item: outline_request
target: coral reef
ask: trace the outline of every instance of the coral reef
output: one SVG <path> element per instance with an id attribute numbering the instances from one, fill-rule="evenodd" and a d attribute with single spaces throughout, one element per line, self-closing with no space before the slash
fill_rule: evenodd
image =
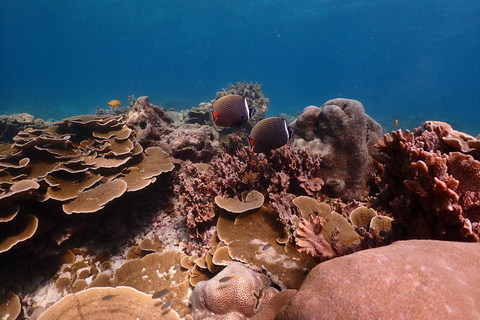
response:
<path id="1" fill-rule="evenodd" d="M 480 280 L 478 271 L 480 255 L 480 248 L 477 244 L 427 240 L 411 240 L 397 242 L 389 246 L 362 251 L 343 257 L 333 259 L 320 264 L 311 271 L 296 294 L 279 312 L 274 319 L 424 319 L 439 318 L 464 319 L 476 318 L 480 312 L 480 288 L 472 284 Z"/>
<path id="2" fill-rule="evenodd" d="M 195 288 L 192 294 L 192 313 L 193 319 L 224 319 L 227 317 L 238 319 L 246 319 L 253 316 L 263 308 L 266 304 L 278 291 L 278 290 L 270 286 L 270 282 L 265 275 L 252 271 L 239 262 L 234 262 L 224 269 L 210 280 L 199 283 Z"/>
<path id="3" fill-rule="evenodd" d="M 26 113 L 19 113 L 21 114 L 0 115 L 0 143 L 12 143 L 13 139 L 19 132 L 28 128 L 39 129 L 45 129 L 53 123 L 50 121 L 46 121 L 40 118 L 34 119 L 34 116 Z"/>
<path id="4" fill-rule="evenodd" d="M 471 155 L 456 151 L 444 141 L 444 137 L 450 137 L 452 133 L 450 126 L 437 122 L 426 122 L 424 126 L 425 130 L 418 128 L 411 132 L 406 130 L 404 134 L 401 130 L 384 135 L 378 144 L 379 155 L 377 159 L 378 171 L 377 184 L 381 191 L 373 203 L 391 213 L 397 224 L 397 237 L 473 241 L 479 241 L 480 227 L 480 162 Z"/>
<path id="5" fill-rule="evenodd" d="M 134 105 L 128 114 L 127 120 L 126 122 L 127 126 L 135 130 L 137 142 L 144 146 L 149 146 L 156 142 L 161 140 L 164 136 L 172 132 L 174 128 L 171 123 L 172 122 L 169 114 L 161 107 L 150 104 L 148 97 L 144 96 L 137 99 Z"/>
<path id="6" fill-rule="evenodd" d="M 148 295 L 130 287 L 124 287 L 110 288 L 93 288 L 74 294 L 67 295 L 43 313 L 38 320 L 102 319 L 106 317 L 116 319 L 152 319 L 157 318 L 160 314 L 162 319 L 177 320 L 181 319 L 176 312 L 169 308 L 159 307 L 165 304 L 160 302 Z"/>
<path id="7" fill-rule="evenodd" d="M 219 134 L 211 125 L 187 124 L 183 124 L 170 133 L 161 137 L 161 145 L 163 149 L 171 154 L 175 158 L 181 160 L 189 160 L 195 163 L 200 162 L 208 162 L 217 154 L 221 151 L 221 148 L 219 138 Z"/>
<path id="8" fill-rule="evenodd" d="M 320 158 L 310 156 L 308 149 L 300 150 L 294 147 L 286 146 L 272 151 L 269 156 L 254 153 L 248 147 L 244 146 L 238 136 L 230 135 L 230 142 L 226 147 L 226 152 L 215 155 L 208 166 L 199 166 L 187 161 L 182 166 L 177 173 L 174 192 L 178 195 L 177 210 L 188 217 L 188 223 L 194 235 L 202 234 L 202 223 L 211 221 L 217 216 L 219 211 L 213 204 L 216 196 L 237 197 L 244 191 L 255 190 L 268 193 L 268 201 L 278 212 L 282 221 L 286 224 L 291 216 L 290 201 L 294 198 L 293 194 L 313 194 L 321 189 L 322 181 L 319 177 Z"/>
<path id="9" fill-rule="evenodd" d="M 308 106 L 303 112 L 291 125 L 295 133 L 292 144 L 300 148 L 309 147 L 311 154 L 320 154 L 322 159 L 320 177 L 325 182 L 321 191 L 331 197 L 338 197 L 347 202 L 353 199 L 362 199 L 370 193 L 370 184 L 373 180 L 374 167 L 372 163 L 372 157 L 376 152 L 374 147 L 383 132 L 381 126 L 366 114 L 363 106 L 359 101 L 339 98 L 327 101 L 322 107 Z"/>
<path id="10" fill-rule="evenodd" d="M 479 293 L 469 287 L 462 277 L 474 282 L 478 247 L 468 244 L 427 241 L 400 242 L 379 249 L 397 239 L 428 238 L 477 241 L 480 233 L 480 139 L 454 130 L 448 124 L 430 121 L 412 133 L 398 131 L 379 139 L 381 127 L 365 114 L 362 104 L 355 100 L 333 99 L 319 108 L 310 105 L 294 123 L 296 137 L 293 142 L 265 154 L 254 153 L 244 139 L 254 123 L 264 117 L 268 101 L 257 84 L 239 83 L 217 94 L 217 98 L 232 93 L 247 97 L 258 112 L 244 127 L 218 128 L 210 120 L 211 103 L 201 103 L 198 108 L 177 112 L 152 105 L 147 97 L 131 98 L 129 116 L 79 116 L 66 119 L 46 128 L 33 128 L 31 119 L 12 139 L 12 143 L 0 147 L 0 250 L 0 313 L 34 319 L 95 318 L 236 319 L 273 319 L 321 317 L 351 317 L 351 311 L 361 318 L 425 317 L 438 311 L 429 309 L 435 303 L 440 303 L 440 310 L 467 318 Z M 460 295 L 468 290 L 475 297 L 470 300 Z M 393 291 L 400 299 L 385 301 Z M 407 304 L 417 314 L 400 309 Z M 458 308 L 463 302 L 467 311 Z"/>
<path id="11" fill-rule="evenodd" d="M 44 130 L 29 128 L 20 132 L 14 139 L 14 143 L 0 152 L 0 205 L 8 209 L 1 215 L 0 229 L 2 230 L 0 241 L 0 252 L 6 251 L 19 242 L 31 237 L 37 229 L 38 217 L 21 209 L 21 204 L 28 200 L 45 202 L 50 199 L 61 202 L 64 213 L 89 213 L 99 211 L 109 202 L 127 192 L 136 191 L 153 183 L 159 174 L 174 169 L 170 156 L 157 147 L 152 147 L 145 150 L 136 142 L 134 132 L 126 126 L 124 116 L 112 117 L 79 116 L 66 119 Z"/>

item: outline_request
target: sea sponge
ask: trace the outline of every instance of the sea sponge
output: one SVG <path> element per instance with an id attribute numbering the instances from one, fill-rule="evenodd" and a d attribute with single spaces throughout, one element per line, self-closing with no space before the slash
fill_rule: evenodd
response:
<path id="1" fill-rule="evenodd" d="M 251 317 L 262 309 L 271 298 L 278 290 L 270 286 L 270 282 L 265 275 L 252 271 L 239 262 L 234 262 L 228 266 L 210 280 L 201 282 L 197 284 L 192 294 L 192 313 L 193 319 L 222 319 L 231 315 L 237 315 L 237 319 Z"/>

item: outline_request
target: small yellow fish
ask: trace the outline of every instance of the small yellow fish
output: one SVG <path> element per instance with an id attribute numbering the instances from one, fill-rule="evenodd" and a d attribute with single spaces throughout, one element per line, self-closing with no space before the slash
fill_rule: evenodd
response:
<path id="1" fill-rule="evenodd" d="M 221 283 L 227 282 L 228 281 L 232 279 L 233 278 L 235 277 L 233 276 L 227 276 L 222 278 L 218 281 Z"/>
<path id="2" fill-rule="evenodd" d="M 121 105 L 121 101 L 119 100 L 115 99 L 110 101 L 109 100 L 108 105 L 109 105 L 113 107 L 117 107 Z"/>
<path id="3" fill-rule="evenodd" d="M 166 295 L 171 289 L 171 287 L 168 287 L 164 289 L 155 293 L 152 295 L 152 299 L 159 299 Z"/>
<path id="4" fill-rule="evenodd" d="M 395 119 L 394 122 L 394 128 L 393 126 L 394 130 L 397 126 L 398 124 L 398 119 Z"/>
<path id="5" fill-rule="evenodd" d="M 113 295 L 107 295 L 103 297 L 102 296 L 102 300 L 106 301 L 118 296 L 119 296 L 119 294 L 115 294 Z"/>

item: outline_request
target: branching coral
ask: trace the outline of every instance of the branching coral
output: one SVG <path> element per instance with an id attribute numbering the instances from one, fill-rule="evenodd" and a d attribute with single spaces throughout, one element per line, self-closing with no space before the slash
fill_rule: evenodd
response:
<path id="1" fill-rule="evenodd" d="M 203 227 L 197 224 L 212 220 L 220 210 L 213 206 L 215 196 L 238 197 L 242 192 L 254 190 L 268 193 L 268 200 L 275 209 L 279 212 L 281 220 L 286 224 L 291 215 L 290 202 L 293 198 L 292 194 L 312 194 L 321 188 L 322 180 L 318 177 L 320 162 L 320 158 L 310 156 L 308 149 L 300 150 L 294 147 L 286 146 L 272 151 L 271 155 L 256 154 L 243 144 L 238 136 L 230 135 L 230 144 L 225 148 L 227 152 L 216 155 L 212 160 L 209 166 L 193 164 L 189 162 L 185 162 L 180 169 L 176 177 L 175 192 L 178 196 L 177 210 L 187 215 L 190 227 L 197 230 L 193 233 L 197 233 Z"/>
<path id="2" fill-rule="evenodd" d="M 377 160 L 379 174 L 376 182 L 381 191 L 376 203 L 382 205 L 384 209 L 391 212 L 400 227 L 407 233 L 402 236 L 418 238 L 429 238 L 451 240 L 478 241 L 480 232 L 478 226 L 480 215 L 479 189 L 480 181 L 479 169 L 480 163 L 471 156 L 454 151 L 445 143 L 444 138 L 450 129 L 441 123 L 425 122 L 425 132 L 419 128 L 412 132 L 399 130 L 386 135 L 377 143 L 380 154 Z"/>

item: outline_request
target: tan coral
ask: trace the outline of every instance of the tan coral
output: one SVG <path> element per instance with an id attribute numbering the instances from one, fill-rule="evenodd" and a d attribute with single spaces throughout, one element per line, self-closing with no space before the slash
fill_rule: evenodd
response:
<path id="1" fill-rule="evenodd" d="M 15 219 L 8 223 L 1 223 L 0 226 L 0 253 L 7 251 L 15 245 L 20 242 L 24 241 L 28 239 L 34 235 L 37 229 L 38 225 L 38 219 L 34 216 L 30 214 L 26 214 L 15 218 Z"/>
<path id="2" fill-rule="evenodd" d="M 91 288 L 75 294 L 69 294 L 56 303 L 42 314 L 38 320 L 93 320 L 116 319 L 154 319 L 160 317 L 163 319 L 180 319 L 177 313 L 169 307 L 162 311 L 163 303 L 151 298 L 151 296 L 130 287 L 122 287 L 111 288 L 107 287 L 103 288 Z"/>
<path id="3" fill-rule="evenodd" d="M 27 129 L 22 131 L 13 139 L 14 143 L 0 150 L 0 200 L 3 206 L 10 208 L 0 219 L 5 223 L 13 223 L 15 219 L 23 215 L 22 210 L 18 210 L 16 215 L 10 210 L 32 195 L 42 202 L 49 199 L 62 202 L 64 211 L 69 214 L 75 212 L 81 213 L 95 212 L 101 209 L 111 200 L 122 195 L 126 191 L 134 191 L 139 190 L 156 181 L 156 177 L 162 173 L 173 169 L 173 164 L 168 154 L 156 147 L 145 150 L 138 144 L 132 130 L 126 126 L 126 116 L 76 116 L 58 122 L 46 129 Z"/>
<path id="4" fill-rule="evenodd" d="M 337 213 L 332 211 L 329 205 L 322 203 L 318 203 L 315 199 L 303 196 L 301 196 L 294 199 L 292 202 L 300 211 L 304 219 L 312 214 L 320 216 L 327 221 L 323 228 L 322 235 L 328 242 L 332 243 L 332 234 L 337 227 L 339 231 L 339 242 L 342 246 L 354 249 L 356 244 L 360 243 L 360 236 L 355 231 L 353 227 L 344 217 Z"/>
<path id="5" fill-rule="evenodd" d="M 127 184 L 124 180 L 116 179 L 88 190 L 82 193 L 72 201 L 63 205 L 64 212 L 68 214 L 75 213 L 89 213 L 98 211 L 106 205 L 110 201 L 121 196 L 127 189 Z"/>
<path id="6" fill-rule="evenodd" d="M 387 216 L 376 216 L 371 219 L 369 227 L 374 229 L 378 232 L 390 232 L 392 229 L 392 223 L 393 219 Z"/>
<path id="7" fill-rule="evenodd" d="M 20 300 L 17 295 L 11 292 L 8 292 L 8 293 L 0 295 L 0 315 L 2 315 L 2 320 L 15 320 L 20 315 L 21 309 L 21 305 Z"/>
<path id="8" fill-rule="evenodd" d="M 351 221 L 354 226 L 368 226 L 370 225 L 370 221 L 377 215 L 376 211 L 370 208 L 366 207 L 358 207 L 351 212 L 349 216 L 350 221 Z"/>
<path id="9" fill-rule="evenodd" d="M 232 314 L 236 314 L 241 317 L 250 317 L 260 311 L 278 290 L 270 286 L 270 282 L 265 275 L 252 271 L 240 263 L 236 262 L 231 264 L 211 279 L 197 284 L 192 294 L 192 313 L 193 319 L 222 319 Z"/>
<path id="10" fill-rule="evenodd" d="M 163 253 L 155 253 L 149 254 L 141 259 L 135 259 L 129 261 L 117 269 L 112 279 L 108 281 L 109 285 L 114 287 L 123 286 L 128 286 L 136 289 L 142 292 L 152 295 L 164 289 L 168 289 L 168 292 L 162 297 L 162 301 L 173 301 L 172 308 L 182 316 L 184 316 L 190 312 L 190 308 L 188 304 L 188 291 L 190 287 L 186 270 L 181 268 L 180 261 L 183 256 L 181 252 L 177 251 L 171 251 Z M 97 281 L 93 282 L 90 286 L 105 285 L 106 281 L 105 275 Z"/>
<path id="11" fill-rule="evenodd" d="M 216 196 L 214 200 L 217 205 L 221 208 L 233 213 L 240 213 L 260 208 L 264 202 L 264 198 L 263 194 L 257 191 L 253 190 L 248 193 L 244 202 L 238 200 L 234 198 L 225 198 L 220 196 Z"/>
<path id="12" fill-rule="evenodd" d="M 264 206 L 258 210 L 243 213 L 235 217 L 225 212 L 221 213 L 217 223 L 217 230 L 218 236 L 228 247 L 230 257 L 235 260 L 251 264 L 259 268 L 264 268 L 274 277 L 279 285 L 289 288 L 298 288 L 305 276 L 307 271 L 315 265 L 313 259 L 306 254 L 293 250 L 287 250 L 285 244 L 277 242 L 277 239 L 283 239 L 287 236 L 287 232 L 284 226 L 278 219 L 278 213 L 270 206 Z"/>

